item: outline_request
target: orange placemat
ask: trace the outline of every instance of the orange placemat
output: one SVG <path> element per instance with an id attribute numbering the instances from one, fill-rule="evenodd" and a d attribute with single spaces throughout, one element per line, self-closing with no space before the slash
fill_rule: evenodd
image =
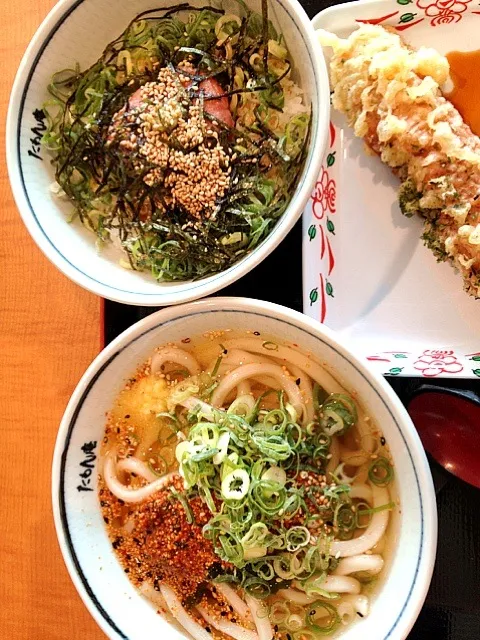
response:
<path id="1" fill-rule="evenodd" d="M 80 638 L 94 640 L 105 637 L 84 607 L 67 573 L 57 544 L 51 509 L 51 463 L 57 427 L 69 397 L 85 368 L 101 347 L 101 303 L 99 299 L 76 286 L 56 270 L 36 247 L 22 223 L 11 194 L 5 164 L 3 160 L 0 169 L 0 201 L 2 205 L 0 220 L 0 386 L 1 428 L 0 485 L 3 489 L 0 504 L 0 592 L 3 596 L 0 611 L 0 637 L 18 640 L 59 640 Z M 34 31 L 53 4 L 53 0 L 21 0 L 2 3 L 2 22 L 4 29 L 2 44 L 2 73 L 0 77 L 0 142 L 4 149 L 5 118 L 10 90 L 18 63 Z"/>

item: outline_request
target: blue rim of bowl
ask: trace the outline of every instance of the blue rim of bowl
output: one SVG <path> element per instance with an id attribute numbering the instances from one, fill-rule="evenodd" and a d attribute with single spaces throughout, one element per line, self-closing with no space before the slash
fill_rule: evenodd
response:
<path id="1" fill-rule="evenodd" d="M 26 203 L 35 222 L 45 239 L 60 258 L 74 270 L 93 283 L 112 291 L 134 296 L 154 296 L 158 297 L 167 296 L 171 292 L 138 292 L 121 289 L 100 281 L 87 274 L 69 260 L 52 241 L 40 222 L 31 201 L 25 184 L 21 148 L 21 135 L 25 104 L 31 81 L 35 73 L 37 66 L 53 37 L 67 19 L 86 0 L 76 0 L 58 20 L 43 41 L 33 61 L 28 73 L 22 92 L 17 117 L 17 123 L 16 144 L 19 176 Z M 285 211 L 262 243 L 238 262 L 227 269 L 209 277 L 208 284 L 215 282 L 227 272 L 232 274 L 260 249 L 276 230 L 282 229 L 286 222 Z M 276 0 L 291 19 L 308 53 L 310 66 L 313 70 L 316 79 L 315 88 L 315 104 L 320 103 L 319 88 L 321 83 L 317 75 L 317 69 L 312 57 L 312 53 L 304 37 L 303 31 L 296 20 L 296 16 L 291 14 L 289 10 L 280 0 Z M 307 162 L 304 168 L 302 181 L 297 185 L 296 192 L 300 189 L 310 169 L 316 155 L 314 151 L 312 142 L 318 134 L 320 123 L 320 113 L 318 113 L 315 125 L 315 131 L 311 133 L 311 148 Z M 192 291 L 206 285 L 205 278 L 197 283 L 183 289 L 184 292 Z"/>
<path id="2" fill-rule="evenodd" d="M 345 355 L 321 336 L 284 318 L 274 318 L 270 315 L 249 310 L 241 310 L 233 308 L 225 308 L 220 310 L 210 309 L 202 311 L 193 311 L 184 315 L 158 323 L 132 338 L 125 344 L 117 350 L 95 371 L 82 393 L 69 420 L 64 446 L 61 455 L 59 491 L 58 499 L 61 522 L 70 556 L 82 584 L 92 603 L 103 619 L 119 637 L 125 640 L 130 640 L 117 626 L 105 610 L 95 595 L 80 565 L 70 533 L 66 511 L 65 486 L 66 460 L 73 431 L 80 411 L 92 388 L 105 369 L 127 348 L 146 335 L 161 328 L 175 323 L 187 317 L 216 313 L 239 313 L 278 321 L 306 334 L 312 338 L 319 341 L 333 351 L 350 365 L 354 367 L 375 394 L 388 412 L 400 435 L 406 448 L 415 479 L 420 509 L 420 543 L 416 565 L 412 583 L 404 603 L 396 619 L 383 640 L 390 638 L 401 620 L 406 609 L 410 602 L 417 580 L 423 553 L 425 532 L 424 527 L 424 511 L 422 491 L 410 446 L 394 414 L 381 394 L 373 385 L 361 369 Z"/>

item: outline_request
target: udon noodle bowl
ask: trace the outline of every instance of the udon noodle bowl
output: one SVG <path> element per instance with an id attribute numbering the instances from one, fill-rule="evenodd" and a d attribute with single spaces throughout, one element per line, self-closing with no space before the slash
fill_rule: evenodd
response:
<path id="1" fill-rule="evenodd" d="M 394 490 L 394 471 L 385 439 L 354 393 L 345 391 L 313 354 L 302 352 L 299 346 L 253 332 L 218 331 L 159 346 L 128 381 L 108 416 L 104 439 L 99 497 L 112 545 L 128 577 L 159 611 L 197 640 L 221 637 L 239 640 L 308 640 L 337 634 L 360 617 L 367 616 L 375 583 L 381 582 L 392 510 L 398 508 Z"/>

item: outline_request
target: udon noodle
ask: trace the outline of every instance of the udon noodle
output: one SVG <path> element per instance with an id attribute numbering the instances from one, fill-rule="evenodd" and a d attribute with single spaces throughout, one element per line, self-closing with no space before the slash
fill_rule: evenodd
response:
<path id="1" fill-rule="evenodd" d="M 313 356 L 293 345 L 252 332 L 215 331 L 200 337 L 158 347 L 147 362 L 129 380 L 109 414 L 104 438 L 99 495 L 103 514 L 114 549 L 130 579 L 157 609 L 176 622 L 196 640 L 220 637 L 241 640 L 308 640 L 335 635 L 355 620 L 369 614 L 372 584 L 382 575 L 391 512 L 396 506 L 393 490 L 393 468 L 384 437 L 360 405 Z"/>

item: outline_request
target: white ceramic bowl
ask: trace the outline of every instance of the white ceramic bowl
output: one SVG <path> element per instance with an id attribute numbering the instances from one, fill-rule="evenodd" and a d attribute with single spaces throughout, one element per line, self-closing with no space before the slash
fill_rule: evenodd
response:
<path id="1" fill-rule="evenodd" d="M 97 497 L 97 455 L 103 435 L 105 414 L 130 375 L 151 353 L 156 346 L 214 329 L 255 330 L 297 343 L 329 366 L 339 381 L 348 389 L 357 391 L 365 406 L 381 427 L 393 456 L 401 506 L 396 512 L 393 528 L 396 539 L 395 549 L 387 563 L 385 583 L 373 603 L 370 615 L 357 623 L 342 635 L 342 640 L 398 640 L 405 639 L 421 608 L 430 582 L 436 550 L 437 522 L 435 496 L 430 472 L 421 442 L 409 417 L 398 398 L 382 377 L 371 370 L 345 346 L 339 343 L 334 333 L 303 315 L 274 304 L 254 300 L 234 298 L 216 298 L 162 310 L 137 323 L 112 342 L 95 360 L 83 376 L 68 405 L 59 430 L 53 462 L 53 507 L 58 538 L 70 575 L 86 605 L 106 634 L 113 639 L 141 640 L 154 637 L 183 638 L 134 589 L 117 561 L 107 536 Z"/>
<path id="2" fill-rule="evenodd" d="M 12 91 L 7 120 L 6 142 L 8 171 L 15 200 L 27 228 L 42 251 L 63 273 L 81 286 L 103 297 L 129 304 L 160 306 L 189 301 L 212 293 L 230 284 L 248 272 L 270 254 L 291 229 L 299 217 L 312 191 L 319 172 L 328 132 L 330 106 L 328 76 L 322 52 L 308 17 L 297 0 L 276 0 L 270 3 L 270 18 L 285 36 L 295 67 L 295 76 L 312 106 L 311 145 L 297 188 L 286 211 L 269 236 L 255 250 L 225 271 L 194 282 L 158 284 L 149 274 L 126 270 L 117 263 L 122 254 L 111 246 L 98 254 L 94 234 L 88 231 L 78 222 L 66 224 L 72 205 L 59 199 L 50 193 L 49 188 L 55 177 L 47 152 L 39 147 L 39 131 L 35 113 L 47 99 L 47 86 L 54 72 L 79 63 L 85 69 L 99 57 L 106 44 L 121 33 L 133 17 L 146 9 L 172 5 L 171 0 L 135 0 L 120 2 L 113 0 L 61 0 L 52 10 L 37 31 L 21 62 Z M 246 0 L 253 10 L 260 10 L 260 0 Z M 192 0 L 191 5 L 206 5 L 202 0 Z"/>

